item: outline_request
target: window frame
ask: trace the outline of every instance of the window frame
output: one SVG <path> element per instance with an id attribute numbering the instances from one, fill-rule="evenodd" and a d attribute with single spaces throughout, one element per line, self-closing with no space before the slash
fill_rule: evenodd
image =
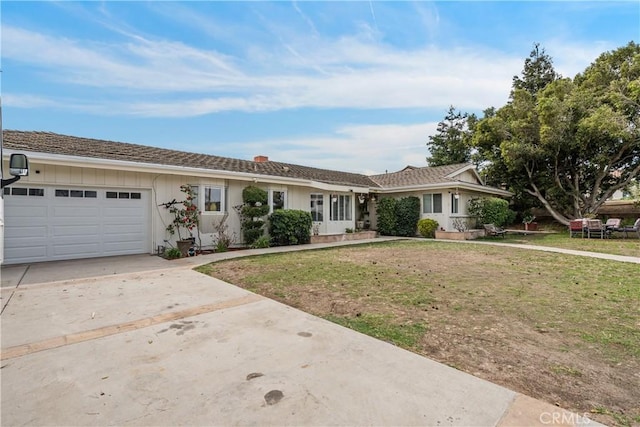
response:
<path id="1" fill-rule="evenodd" d="M 454 214 L 459 214 L 459 195 L 452 193 L 451 196 L 451 213 Z"/>
<path id="2" fill-rule="evenodd" d="M 312 218 L 313 222 L 324 222 L 324 193 L 310 193 L 310 211 Z"/>
<path id="3" fill-rule="evenodd" d="M 351 195 L 334 194 L 336 195 L 332 195 L 330 203 L 330 221 L 352 221 L 352 199 Z M 334 201 L 334 197 L 336 200 Z"/>
<path id="4" fill-rule="evenodd" d="M 275 210 L 286 209 L 288 208 L 288 197 L 287 190 L 274 189 L 270 189 L 268 193 L 268 200 L 269 206 L 270 208 L 269 213 L 273 213 Z M 276 209 L 274 203 L 275 198 L 274 195 L 276 193 L 282 193 L 282 207 Z"/>
<path id="5" fill-rule="evenodd" d="M 227 187 L 223 185 L 207 184 L 192 184 L 191 186 L 194 190 L 195 194 L 196 204 L 201 215 L 222 215 L 226 213 L 227 205 L 226 194 L 227 196 Z M 212 190 L 219 190 L 219 210 L 206 210 L 207 204 L 207 189 Z M 216 203 L 215 201 L 208 203 Z"/>
<path id="6" fill-rule="evenodd" d="M 424 193 L 422 203 L 423 204 L 422 211 L 423 214 L 443 214 L 442 197 L 442 193 Z M 439 209 L 437 212 L 435 208 L 435 203 L 434 196 L 439 196 Z M 429 203 L 425 202 L 429 199 Z M 429 210 L 426 208 L 429 207 Z"/>

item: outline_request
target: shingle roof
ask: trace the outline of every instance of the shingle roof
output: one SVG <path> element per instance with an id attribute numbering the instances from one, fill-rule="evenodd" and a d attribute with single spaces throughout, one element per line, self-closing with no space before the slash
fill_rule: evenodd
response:
<path id="1" fill-rule="evenodd" d="M 379 186 L 365 175 L 316 168 L 272 161 L 260 162 L 187 152 L 127 143 L 76 137 L 46 132 L 3 130 L 3 145 L 9 149 L 64 155 L 154 164 L 201 168 L 212 170 L 236 172 L 310 180 L 331 184 L 372 188 Z"/>
<path id="2" fill-rule="evenodd" d="M 447 176 L 471 165 L 467 163 L 449 165 L 433 167 L 407 167 L 400 171 L 396 172 L 370 176 L 369 178 L 380 186 L 386 188 L 403 187 L 420 185 L 445 183 L 455 181 Z"/>

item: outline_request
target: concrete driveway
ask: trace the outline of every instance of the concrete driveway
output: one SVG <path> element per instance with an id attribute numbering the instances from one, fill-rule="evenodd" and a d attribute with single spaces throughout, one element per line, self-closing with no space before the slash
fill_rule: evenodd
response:
<path id="1" fill-rule="evenodd" d="M 193 266 L 221 258 L 289 249 L 281 248 L 196 257 L 175 262 L 148 256 L 135 256 L 4 267 L 2 273 L 1 425 L 249 425 L 344 426 L 361 425 L 480 426 L 581 425 L 589 420 L 385 343 L 191 270 Z"/>

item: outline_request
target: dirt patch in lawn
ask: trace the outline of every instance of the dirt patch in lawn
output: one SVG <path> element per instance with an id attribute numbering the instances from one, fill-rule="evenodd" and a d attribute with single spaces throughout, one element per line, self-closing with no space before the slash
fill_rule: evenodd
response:
<path id="1" fill-rule="evenodd" d="M 609 425 L 639 425 L 640 421 L 640 282 L 637 265 L 516 249 L 474 245 L 427 242 L 406 242 L 366 245 L 328 250 L 273 255 L 221 262 L 204 267 L 201 271 L 308 312 L 393 343 L 476 376 L 579 413 Z"/>

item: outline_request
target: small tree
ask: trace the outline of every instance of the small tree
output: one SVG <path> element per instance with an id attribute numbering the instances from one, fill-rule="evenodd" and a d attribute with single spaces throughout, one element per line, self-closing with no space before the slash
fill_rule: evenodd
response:
<path id="1" fill-rule="evenodd" d="M 417 226 L 420 216 L 420 199 L 414 196 L 410 196 L 398 200 L 396 204 L 396 234 L 400 236 L 411 237 L 416 236 Z"/>
<path id="2" fill-rule="evenodd" d="M 469 214 L 475 217 L 480 224 L 494 224 L 499 227 L 505 226 L 515 221 L 516 213 L 510 209 L 507 201 L 503 199 L 491 197 L 493 198 L 474 198 L 469 201 L 468 210 Z"/>
<path id="3" fill-rule="evenodd" d="M 269 210 L 268 201 L 268 192 L 256 186 L 248 186 L 243 189 L 243 205 L 237 206 L 236 209 L 240 216 L 244 240 L 245 244 L 249 245 L 253 245 L 256 240 L 261 237 L 264 233 L 263 227 L 265 223 L 264 217 L 268 214 Z"/>
<path id="4" fill-rule="evenodd" d="M 395 198 L 384 197 L 379 200 L 376 210 L 377 216 L 377 224 L 378 230 L 381 235 L 388 235 L 393 236 L 397 234 L 397 225 L 396 206 L 397 202 Z"/>
<path id="5" fill-rule="evenodd" d="M 173 219 L 170 224 L 165 228 L 170 235 L 178 234 L 178 240 L 183 240 L 183 238 L 194 238 L 194 230 L 198 230 L 199 224 L 199 218 L 200 212 L 194 202 L 195 197 L 195 193 L 193 189 L 190 185 L 186 184 L 180 186 L 180 190 L 184 195 L 184 200 L 178 201 L 175 199 L 170 202 L 162 204 L 173 215 Z"/>

